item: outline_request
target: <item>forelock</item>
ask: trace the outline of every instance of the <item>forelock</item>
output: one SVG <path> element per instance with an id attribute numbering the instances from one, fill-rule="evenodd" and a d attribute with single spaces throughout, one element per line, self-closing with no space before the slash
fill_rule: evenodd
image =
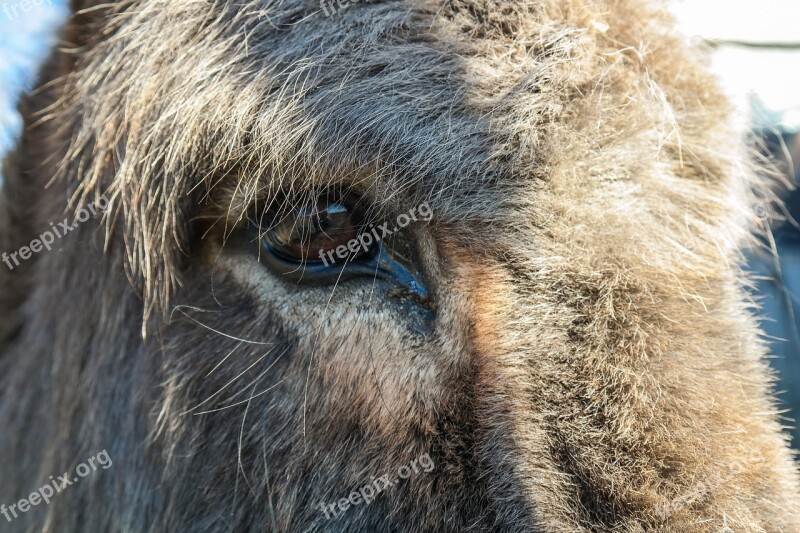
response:
<path id="1" fill-rule="evenodd" d="M 607 172 L 607 180 L 649 163 L 633 160 L 680 144 L 673 136 L 675 113 L 645 66 L 645 53 L 670 61 L 670 54 L 635 41 L 664 23 L 651 13 L 642 14 L 642 27 L 618 29 L 625 43 L 598 35 L 610 14 L 576 2 L 469 2 L 378 2 L 357 4 L 326 18 L 317 2 L 233 2 L 130 0 L 86 8 L 81 20 L 93 19 L 93 31 L 72 54 L 78 62 L 63 80 L 64 99 L 58 104 L 75 132 L 63 171 L 79 177 L 74 201 L 106 193 L 113 203 L 106 222 L 109 233 L 122 224 L 132 278 L 142 284 L 146 314 L 165 305 L 176 284 L 190 235 L 187 222 L 202 203 L 223 188 L 236 204 L 221 208 L 236 219 L 252 200 L 282 189 L 312 195 L 334 184 L 361 187 L 387 202 L 400 193 L 435 200 L 441 223 L 492 213 L 500 219 L 507 204 L 525 205 L 535 212 L 532 199 L 508 190 L 553 178 L 554 173 Z M 623 139 L 636 145 L 610 153 L 609 146 Z M 680 148 L 662 163 L 666 177 Z M 638 120 L 630 122 L 635 110 L 614 110 L 623 104 L 637 108 Z M 693 159 L 695 153 L 680 153 L 681 159 Z"/>

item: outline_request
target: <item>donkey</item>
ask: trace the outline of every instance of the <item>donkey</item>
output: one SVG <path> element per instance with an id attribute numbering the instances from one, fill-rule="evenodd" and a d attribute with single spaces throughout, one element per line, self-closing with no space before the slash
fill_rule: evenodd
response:
<path id="1" fill-rule="evenodd" d="M 27 127 L 5 167 L 0 229 L 0 250 L 26 259 L 11 269 L 0 263 L 0 527 L 12 531 L 211 531 L 800 532 L 800 485 L 774 394 L 738 251 L 758 228 L 754 211 L 767 190 L 724 96 L 708 72 L 703 51 L 678 36 L 664 6 L 645 0 L 411 0 L 352 2 L 344 9 L 324 10 L 316 0 L 75 0 L 59 45 L 42 69 L 37 89 L 20 104 Z M 71 229 L 44 248 L 45 233 L 63 222 Z"/>

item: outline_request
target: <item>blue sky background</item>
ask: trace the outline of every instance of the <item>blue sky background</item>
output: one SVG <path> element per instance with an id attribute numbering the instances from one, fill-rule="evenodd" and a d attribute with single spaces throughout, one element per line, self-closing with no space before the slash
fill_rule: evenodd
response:
<path id="1" fill-rule="evenodd" d="M 4 153 L 11 145 L 20 128 L 20 120 L 16 112 L 16 103 L 19 91 L 32 83 L 36 65 L 43 57 L 54 41 L 54 29 L 66 13 L 65 0 L 0 0 L 0 154 Z"/>

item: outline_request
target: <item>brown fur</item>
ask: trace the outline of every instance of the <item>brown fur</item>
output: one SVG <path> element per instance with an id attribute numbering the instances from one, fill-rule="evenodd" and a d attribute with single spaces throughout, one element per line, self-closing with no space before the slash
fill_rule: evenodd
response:
<path id="1" fill-rule="evenodd" d="M 643 0 L 579 1 L 430 0 L 358 3 L 325 18 L 316 2 L 120 0 L 112 3 L 77 2 L 60 47 L 42 72 L 40 88 L 24 105 L 27 127 L 16 154 L 8 161 L 0 230 L 1 249 L 13 252 L 67 214 L 104 194 L 113 201 L 101 223 L 88 223 L 12 273 L 0 268 L 0 503 L 10 504 L 103 448 L 114 460 L 113 469 L 88 478 L 9 525 L 14 531 L 527 531 L 560 532 L 724 531 L 800 532 L 799 478 L 776 412 L 769 369 L 738 265 L 762 185 L 750 169 L 741 135 L 730 126 L 730 107 L 707 72 L 701 53 L 677 36 L 664 9 Z M 426 200 L 436 215 L 431 223 L 407 228 L 436 305 L 435 331 L 422 337 L 412 329 L 418 311 L 398 304 L 385 284 L 358 279 L 333 287 L 298 287 L 277 279 L 236 241 L 251 205 L 266 206 L 282 192 L 298 203 L 335 184 L 370 200 L 374 221 L 389 220 Z M 328 521 L 316 505 L 337 499 L 428 452 L 437 466 Z"/>

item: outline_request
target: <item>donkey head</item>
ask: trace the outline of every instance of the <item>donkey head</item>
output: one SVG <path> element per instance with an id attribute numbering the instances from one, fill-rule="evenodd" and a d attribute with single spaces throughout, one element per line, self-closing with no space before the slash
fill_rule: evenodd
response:
<path id="1" fill-rule="evenodd" d="M 579 1 L 426 0 L 381 2 L 121 0 L 75 2 L 58 49 L 42 71 L 39 89 L 23 105 L 28 127 L 6 170 L 0 240 L 11 267 L 0 266 L 0 425 L 0 503 L 14 502 L 102 449 L 114 466 L 63 488 L 50 504 L 19 513 L 10 526 L 45 531 L 703 531 L 800 531 L 798 479 L 775 411 L 762 344 L 744 292 L 736 249 L 747 236 L 757 183 L 744 160 L 740 135 L 730 127 L 728 105 L 705 69 L 701 54 L 676 35 L 664 11 L 643 0 Z"/>

